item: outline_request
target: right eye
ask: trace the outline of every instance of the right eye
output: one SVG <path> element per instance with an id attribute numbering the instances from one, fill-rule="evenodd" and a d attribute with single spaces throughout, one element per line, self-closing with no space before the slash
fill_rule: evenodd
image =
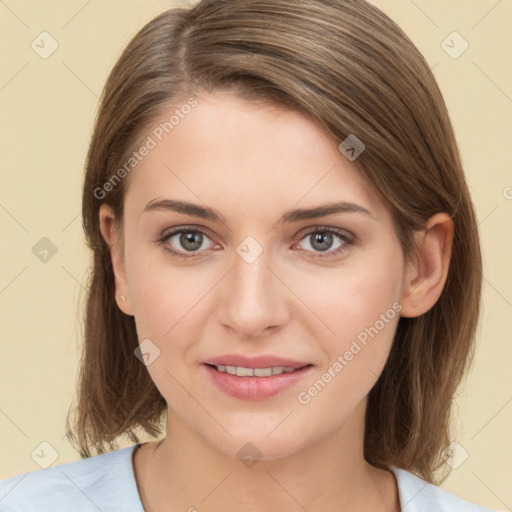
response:
<path id="1" fill-rule="evenodd" d="M 164 245 L 165 250 L 171 253 L 174 257 L 181 258 L 192 258 L 197 256 L 196 252 L 201 252 L 200 250 L 206 240 L 210 240 L 204 232 L 196 228 L 183 228 L 183 227 L 164 234 L 158 241 L 159 243 Z M 173 244 L 174 248 L 169 247 Z"/>

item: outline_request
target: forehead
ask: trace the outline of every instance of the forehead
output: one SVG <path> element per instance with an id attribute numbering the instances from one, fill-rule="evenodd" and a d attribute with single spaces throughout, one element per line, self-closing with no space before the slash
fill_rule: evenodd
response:
<path id="1" fill-rule="evenodd" d="M 173 104 L 154 120 L 140 137 L 151 147 L 133 172 L 125 200 L 125 209 L 141 214 L 146 204 L 158 197 L 169 197 L 208 204 L 216 208 L 222 206 L 227 216 L 239 216 L 243 212 L 262 218 L 267 215 L 273 219 L 275 212 L 297 205 L 302 206 L 339 201 L 358 202 L 379 215 L 385 206 L 379 202 L 373 189 L 353 163 L 340 153 L 337 143 L 314 121 L 295 111 L 279 107 L 246 101 L 226 93 L 198 95 L 194 108 L 181 108 L 184 104 Z"/>

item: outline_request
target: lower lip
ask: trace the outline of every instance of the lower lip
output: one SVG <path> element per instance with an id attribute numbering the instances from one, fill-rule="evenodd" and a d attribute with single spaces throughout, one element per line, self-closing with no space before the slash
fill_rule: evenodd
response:
<path id="1" fill-rule="evenodd" d="M 298 382 L 307 374 L 312 370 L 313 366 L 307 366 L 290 373 L 284 373 L 267 377 L 241 377 L 224 372 L 223 373 L 208 365 L 204 364 L 203 365 L 213 381 L 221 390 L 230 395 L 237 398 L 256 401 L 266 399 L 276 395 L 292 386 Z"/>

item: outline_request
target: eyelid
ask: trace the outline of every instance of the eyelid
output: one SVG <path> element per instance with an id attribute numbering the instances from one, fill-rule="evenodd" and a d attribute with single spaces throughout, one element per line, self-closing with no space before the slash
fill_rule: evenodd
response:
<path id="1" fill-rule="evenodd" d="M 336 234 L 343 238 L 347 238 L 347 242 L 354 242 L 354 243 L 358 240 L 355 234 L 345 229 L 332 226 L 322 225 L 313 225 L 315 226 L 310 226 L 298 232 L 296 237 L 300 236 L 301 241 L 303 237 L 316 232 L 328 232 Z"/>
<path id="2" fill-rule="evenodd" d="M 185 232 L 189 231 L 190 232 L 198 232 L 203 234 L 207 236 L 211 239 L 213 238 L 211 231 L 207 228 L 203 226 L 195 225 L 191 224 L 189 225 L 183 225 L 175 226 L 166 230 L 164 230 L 160 236 L 161 239 L 174 235 L 183 231 Z"/>

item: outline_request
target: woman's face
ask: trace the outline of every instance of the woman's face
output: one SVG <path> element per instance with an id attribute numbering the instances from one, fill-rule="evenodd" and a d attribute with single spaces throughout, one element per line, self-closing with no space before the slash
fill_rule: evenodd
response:
<path id="1" fill-rule="evenodd" d="M 128 296 L 120 305 L 127 314 L 133 314 L 150 376 L 169 405 L 170 415 L 225 454 L 235 455 L 248 441 L 255 445 L 264 460 L 284 457 L 351 428 L 362 434 L 365 398 L 379 376 L 390 351 L 399 316 L 405 268 L 402 252 L 387 208 L 331 139 L 316 124 L 294 111 L 251 103 L 224 93 L 199 95 L 196 105 L 186 109 L 174 104 L 143 136 L 148 151 L 139 151 L 125 200 L 124 223 L 124 266 L 116 264 L 116 277 Z M 333 204 L 339 205 L 338 212 L 312 216 L 308 212 Z"/>

